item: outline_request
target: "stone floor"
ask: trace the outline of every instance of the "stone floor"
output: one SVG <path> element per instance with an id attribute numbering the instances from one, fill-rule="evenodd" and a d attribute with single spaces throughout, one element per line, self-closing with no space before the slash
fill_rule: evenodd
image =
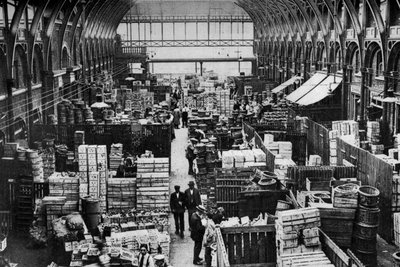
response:
<path id="1" fill-rule="evenodd" d="M 193 176 L 188 175 L 188 162 L 185 156 L 185 150 L 188 140 L 187 128 L 183 129 L 176 129 L 175 132 L 176 138 L 172 141 L 171 162 L 171 172 L 172 170 L 170 181 L 170 192 L 174 192 L 174 185 L 180 185 L 182 192 L 188 188 L 188 181 L 194 181 Z M 173 267 L 186 267 L 197 266 L 192 264 L 193 258 L 193 248 L 194 244 L 190 237 L 190 233 L 188 229 L 188 216 L 186 211 L 185 216 L 185 237 L 182 239 L 174 233 L 175 229 L 173 216 L 170 216 L 170 225 L 171 247 L 170 262 Z M 202 251 L 202 255 L 205 251 Z"/>

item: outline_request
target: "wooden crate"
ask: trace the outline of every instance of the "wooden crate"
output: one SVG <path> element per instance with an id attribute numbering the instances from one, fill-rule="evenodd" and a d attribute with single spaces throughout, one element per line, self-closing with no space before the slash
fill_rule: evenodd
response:
<path id="1" fill-rule="evenodd" d="M 119 211 L 129 209 L 136 208 L 136 178 L 113 178 L 108 180 L 107 193 L 107 205 L 109 211 Z"/>
<path id="2" fill-rule="evenodd" d="M 215 199 L 217 206 L 221 206 L 224 207 L 227 216 L 230 217 L 234 216 L 238 216 L 239 210 L 239 194 L 243 188 L 249 180 L 251 175 L 253 172 L 253 168 L 235 168 L 227 170 L 216 168 L 214 172 L 215 178 Z M 208 184 L 211 189 L 212 185 Z"/>
<path id="3" fill-rule="evenodd" d="M 275 229 L 274 225 L 264 225 L 266 226 L 246 227 L 230 227 L 217 229 L 221 232 L 222 240 L 218 240 L 224 242 L 229 262 L 233 266 L 275 266 L 276 260 L 275 235 Z"/>
<path id="4" fill-rule="evenodd" d="M 252 267 L 277 266 L 275 239 L 275 229 L 274 225 L 267 225 L 265 226 L 247 227 L 217 228 L 217 246 L 216 261 L 218 267 Z M 362 265 L 356 265 L 357 257 L 351 258 L 344 253 L 321 229 L 319 235 L 321 245 L 321 249 L 335 267 L 344 267 L 355 266 L 362 267 Z"/>
<path id="5" fill-rule="evenodd" d="M 351 241 L 354 221 L 356 213 L 356 209 L 351 209 L 328 207 L 318 207 L 320 213 L 321 223 L 321 228 L 338 246 L 347 248 L 351 247 Z"/>
<path id="6" fill-rule="evenodd" d="M 142 187 L 137 189 L 137 208 L 145 210 L 150 209 L 159 208 L 164 209 L 168 209 L 169 207 L 169 187 Z"/>
<path id="7" fill-rule="evenodd" d="M 330 191 L 330 187 L 331 181 L 336 180 L 332 177 L 321 178 L 319 177 L 307 177 L 306 180 L 306 190 L 309 191 Z"/>

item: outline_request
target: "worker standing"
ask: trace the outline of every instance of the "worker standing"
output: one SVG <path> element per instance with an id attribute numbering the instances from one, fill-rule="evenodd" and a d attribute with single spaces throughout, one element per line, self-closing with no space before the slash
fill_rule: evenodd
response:
<path id="1" fill-rule="evenodd" d="M 184 108 L 182 110 L 182 126 L 183 128 L 188 127 L 188 123 L 189 109 L 187 106 L 187 104 L 185 104 Z"/>

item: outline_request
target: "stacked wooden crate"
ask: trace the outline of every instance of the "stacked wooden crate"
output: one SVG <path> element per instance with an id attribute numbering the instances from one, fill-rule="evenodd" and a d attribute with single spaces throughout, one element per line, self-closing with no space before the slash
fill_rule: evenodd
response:
<path id="1" fill-rule="evenodd" d="M 380 143 L 380 126 L 379 122 L 375 121 L 368 121 L 367 124 L 367 131 L 366 136 L 367 134 L 367 140 L 371 145 L 375 145 Z"/>
<path id="2" fill-rule="evenodd" d="M 393 213 L 394 231 L 394 241 L 396 246 L 399 247 L 400 247 L 400 212 L 396 212 L 398 213 Z"/>
<path id="3" fill-rule="evenodd" d="M 88 191 L 87 194 L 91 196 L 100 200 L 100 206 L 103 211 L 106 211 L 107 178 L 108 177 L 107 162 L 107 150 L 105 145 L 82 145 L 78 147 L 78 152 L 79 174 L 81 178 L 81 184 L 87 184 Z M 83 191 L 85 186 L 81 186 Z M 85 194 L 82 190 L 80 194 Z"/>
<path id="4" fill-rule="evenodd" d="M 321 252 L 321 245 L 319 237 L 319 231 L 318 227 L 321 225 L 319 209 L 314 208 L 303 208 L 301 209 L 282 211 L 277 214 L 278 218 L 275 222 L 276 230 L 277 261 L 279 266 L 291 266 L 286 262 L 299 258 L 299 255 L 313 255 L 316 253 Z M 317 261 L 313 266 L 317 266 L 321 262 Z M 323 262 L 327 261 L 324 257 Z M 330 263 L 328 259 L 328 263 Z"/>
<path id="5" fill-rule="evenodd" d="M 66 203 L 66 197 L 62 196 L 47 196 L 42 199 L 42 203 L 46 208 L 46 223 L 47 231 L 51 231 L 52 229 L 52 221 L 64 215 L 64 209 L 63 208 Z M 70 207 L 67 204 L 66 208 Z"/>
<path id="6" fill-rule="evenodd" d="M 108 207 L 108 211 L 118 211 L 131 209 L 136 207 L 136 178 L 113 178 L 108 180 L 107 193 Z"/>
<path id="7" fill-rule="evenodd" d="M 122 161 L 123 155 L 123 145 L 120 143 L 116 143 L 118 144 L 112 144 L 111 147 L 109 157 L 109 169 L 112 170 L 117 170 L 120 165 Z"/>
<path id="8" fill-rule="evenodd" d="M 218 114 L 226 116 L 226 117 L 231 116 L 233 108 L 234 100 L 232 99 L 231 101 L 230 96 L 230 91 L 228 90 L 222 90 L 217 93 L 217 110 Z"/>
<path id="9" fill-rule="evenodd" d="M 146 210 L 154 208 L 169 208 L 169 158 L 139 158 L 137 162 L 137 208 L 139 209 Z"/>

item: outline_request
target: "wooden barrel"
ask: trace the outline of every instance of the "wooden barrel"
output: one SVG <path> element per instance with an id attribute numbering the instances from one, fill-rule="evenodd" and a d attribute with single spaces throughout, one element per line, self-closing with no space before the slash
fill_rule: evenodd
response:
<path id="1" fill-rule="evenodd" d="M 369 238 L 363 237 L 353 234 L 353 241 L 352 245 L 355 250 L 359 252 L 368 253 L 376 253 L 376 236 L 372 238 Z"/>
<path id="2" fill-rule="evenodd" d="M 378 229 L 378 225 L 369 225 L 364 223 L 358 222 L 357 221 L 354 225 L 354 232 L 353 230 L 354 235 L 362 237 L 364 237 L 369 240 L 371 240 L 375 237 L 376 238 L 377 233 Z"/>
<path id="3" fill-rule="evenodd" d="M 393 252 L 392 257 L 394 262 L 394 266 L 399 267 L 400 267 L 400 251 L 398 251 L 394 253 Z"/>
<path id="4" fill-rule="evenodd" d="M 360 206 L 360 207 L 357 212 L 357 222 L 363 223 L 367 225 L 376 226 L 378 226 L 379 222 L 379 218 L 380 210 L 379 208 L 367 208 Z"/>
<path id="5" fill-rule="evenodd" d="M 265 190 L 275 190 L 276 188 L 276 179 L 272 178 L 269 178 L 265 177 L 261 179 L 260 180 L 258 183 L 264 191 Z"/>
<path id="6" fill-rule="evenodd" d="M 377 207 L 379 203 L 379 195 L 380 193 L 378 189 L 374 187 L 370 186 L 360 186 L 359 189 L 359 201 L 360 205 L 367 207 Z"/>

